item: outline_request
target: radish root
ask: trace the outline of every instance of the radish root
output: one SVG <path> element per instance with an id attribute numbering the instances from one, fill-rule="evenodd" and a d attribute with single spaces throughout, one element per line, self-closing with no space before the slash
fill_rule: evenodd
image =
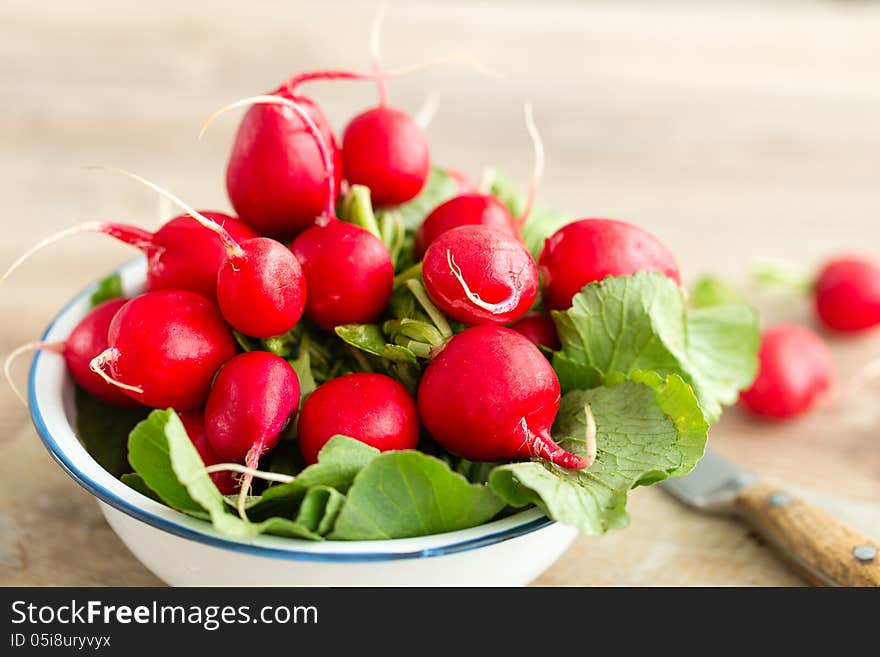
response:
<path id="1" fill-rule="evenodd" d="M 545 154 L 544 145 L 534 120 L 533 109 L 531 102 L 526 102 L 524 110 L 526 126 L 533 145 L 534 155 L 534 164 L 526 204 L 521 215 L 517 219 L 518 226 L 522 226 L 526 222 L 534 206 L 534 202 L 541 179 L 543 175 L 545 164 Z"/>
<path id="2" fill-rule="evenodd" d="M 12 367 L 15 360 L 23 354 L 43 349 L 62 354 L 64 346 L 60 343 L 29 342 L 17 348 L 8 355 L 4 362 L 4 375 L 8 383 L 17 397 L 26 408 L 28 406 L 28 402 L 16 384 L 12 375 Z"/>
<path id="3" fill-rule="evenodd" d="M 475 305 L 493 314 L 500 314 L 512 311 L 516 308 L 520 300 L 520 295 L 514 292 L 503 301 L 496 303 L 492 303 L 485 301 L 477 294 L 472 291 L 465 280 L 462 271 L 455 261 L 451 251 L 447 249 L 447 262 L 450 269 L 450 273 L 457 279 L 463 290 L 467 298 Z"/>
<path id="4" fill-rule="evenodd" d="M 597 428 L 594 416 L 592 412 L 590 404 L 586 404 L 584 408 L 586 421 L 585 436 L 585 454 L 584 458 L 586 462 L 585 468 L 589 468 L 595 460 L 597 456 Z"/>
<path id="5" fill-rule="evenodd" d="M 330 153 L 317 125 L 299 103 L 289 99 L 274 95 L 257 95 L 235 101 L 217 110 L 208 117 L 202 126 L 198 138 L 201 139 L 213 121 L 222 114 L 236 108 L 258 104 L 271 104 L 284 106 L 290 108 L 303 120 L 314 139 L 321 155 L 327 176 L 328 197 L 326 203 L 324 212 L 325 216 L 330 217 L 334 216 L 335 190 L 335 170 Z"/>
<path id="6" fill-rule="evenodd" d="M 107 171 L 117 173 L 132 179 L 151 189 L 178 206 L 197 221 L 204 227 L 216 233 L 221 239 L 230 257 L 244 258 L 245 253 L 224 227 L 200 213 L 168 190 L 134 173 L 120 168 L 96 165 L 86 167 L 86 169 Z"/>
<path id="7" fill-rule="evenodd" d="M 66 229 L 45 238 L 34 245 L 18 258 L 6 271 L 0 278 L 0 285 L 20 266 L 33 255 L 45 247 L 50 245 L 67 237 L 83 232 L 100 231 L 104 224 L 97 222 L 87 222 Z"/>
<path id="8" fill-rule="evenodd" d="M 129 385 L 116 380 L 107 374 L 104 370 L 104 366 L 116 360 L 119 355 L 119 351 L 115 348 L 111 347 L 102 352 L 90 361 L 90 370 L 100 376 L 104 381 L 121 389 L 140 394 L 144 392 L 141 387 Z"/>
<path id="9" fill-rule="evenodd" d="M 370 46 L 372 71 L 376 77 L 376 83 L 379 100 L 379 104 L 382 108 L 387 105 L 388 96 L 386 81 L 382 75 L 380 48 L 381 29 L 388 9 L 387 1 L 382 3 L 373 21 L 370 34 Z"/>
<path id="10" fill-rule="evenodd" d="M 208 466 L 201 470 L 189 480 L 191 482 L 200 475 L 228 471 L 234 472 L 269 481 L 281 483 L 290 483 L 294 481 L 295 477 L 287 475 L 254 469 L 237 463 L 221 463 Z"/>
<path id="11" fill-rule="evenodd" d="M 423 130 L 427 128 L 436 116 L 439 105 L 439 95 L 433 91 L 428 93 L 422 105 L 417 112 L 414 118 L 414 122 Z"/>

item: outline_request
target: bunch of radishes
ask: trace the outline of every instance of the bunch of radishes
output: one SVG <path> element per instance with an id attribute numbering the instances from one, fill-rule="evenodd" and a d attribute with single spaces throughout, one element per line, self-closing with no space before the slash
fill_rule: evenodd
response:
<path id="1" fill-rule="evenodd" d="M 456 172 L 460 193 L 431 210 L 406 244 L 407 257 L 395 258 L 373 223 L 343 221 L 336 215 L 366 195 L 366 204 L 392 211 L 420 194 L 433 169 L 428 141 L 413 117 L 388 105 L 383 91 L 379 104 L 352 118 L 339 143 L 318 103 L 302 94 L 299 86 L 313 79 L 372 77 L 335 71 L 299 74 L 268 95 L 256 96 L 229 106 L 250 105 L 239 126 L 226 171 L 227 192 L 238 218 L 217 212 L 199 212 L 165 190 L 133 174 L 128 175 L 173 200 L 185 210 L 155 232 L 113 222 L 84 224 L 60 235 L 93 229 L 139 248 L 147 257 L 146 292 L 131 299 L 112 299 L 92 309 L 63 344 L 28 344 L 64 354 L 72 378 L 88 392 L 111 405 L 176 409 L 206 466 L 227 462 L 246 466 L 250 473 L 239 483 L 227 471 L 211 475 L 224 493 L 248 491 L 260 459 L 278 443 L 292 421 L 304 461 L 314 463 L 319 450 L 334 435 L 343 434 L 384 450 L 414 449 L 425 435 L 453 454 L 481 462 L 538 457 L 566 468 L 583 469 L 591 462 L 560 448 L 549 435 L 561 399 L 558 377 L 536 343 L 553 350 L 559 343 L 548 310 L 569 308 L 573 296 L 590 282 L 647 269 L 680 280 L 675 259 L 655 238 L 633 225 L 606 219 L 583 219 L 569 224 L 550 237 L 537 263 L 523 244 L 519 232 L 529 214 L 541 169 L 542 149 L 529 109 L 526 120 L 536 147 L 536 171 L 525 212 L 517 218 L 497 198 L 481 192 Z M 416 378 L 402 382 L 386 373 L 363 371 L 329 377 L 301 401 L 300 379 L 287 359 L 260 349 L 261 340 L 290 340 L 294 350 L 306 349 L 303 333 L 322 334 L 330 359 L 347 357 L 343 328 L 381 320 L 406 353 L 419 356 Z M 428 323 L 395 313 L 400 293 L 408 294 Z M 243 344 L 257 344 L 257 350 L 241 350 Z"/>

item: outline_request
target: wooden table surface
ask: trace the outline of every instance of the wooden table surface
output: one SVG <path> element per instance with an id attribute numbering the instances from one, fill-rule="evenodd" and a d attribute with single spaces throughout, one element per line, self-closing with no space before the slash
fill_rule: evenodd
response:
<path id="1" fill-rule="evenodd" d="M 435 159 L 478 176 L 484 166 L 496 164 L 523 181 L 528 177 L 532 153 L 521 119 L 523 101 L 532 98 L 549 157 L 541 200 L 585 215 L 622 217 L 654 231 L 676 252 L 688 277 L 708 269 L 737 277 L 757 257 L 772 256 L 810 266 L 836 250 L 876 250 L 880 241 L 880 4 L 839 2 L 734 3 L 555 3 L 497 2 L 395 3 L 386 21 L 382 53 L 389 68 L 453 51 L 468 50 L 505 77 L 488 79 L 454 64 L 392 83 L 392 102 L 415 112 L 429 91 L 439 95 L 439 113 L 429 129 Z M 364 69 L 368 64 L 368 35 L 373 3 L 209 2 L 91 2 L 45 4 L 7 0 L 0 9 L 0 171 L 4 234 L 0 244 L 0 269 L 36 240 L 76 222 L 101 218 L 156 225 L 157 199 L 129 181 L 79 168 L 97 162 L 129 168 L 168 186 L 198 207 L 227 208 L 222 170 L 236 119 L 220 120 L 202 143 L 194 137 L 203 118 L 226 101 L 265 90 L 293 71 L 330 66 Z M 27 413 L 4 385 L 0 394 L 0 585 L 146 585 L 158 583 L 113 536 L 91 499 L 52 462 L 30 426 Z M 642 489 L 632 494 L 632 526 L 600 538 L 581 538 L 538 584 L 786 585 L 800 583 L 746 530 L 731 520 L 705 517 L 682 508 L 657 489 Z M 717 449 L 776 481 L 789 484 L 876 537 L 880 534 L 880 385 L 792 424 L 761 425 L 732 410 L 711 433 Z M 0 288 L 0 352 L 36 338 L 60 305 L 81 287 L 131 255 L 126 248 L 94 235 L 80 235 L 36 256 Z M 337 127 L 374 97 L 370 85 L 320 83 L 311 88 Z M 878 335 L 861 340 L 831 340 L 843 382 L 880 351 Z M 767 321 L 808 319 L 806 306 L 764 299 Z"/>

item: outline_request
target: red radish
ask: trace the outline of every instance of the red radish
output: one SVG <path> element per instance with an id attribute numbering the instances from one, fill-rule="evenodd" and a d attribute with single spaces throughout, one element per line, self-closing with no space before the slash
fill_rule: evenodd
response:
<path id="1" fill-rule="evenodd" d="M 381 68 L 379 47 L 381 26 L 384 18 L 384 10 L 380 10 L 374 20 L 370 34 L 373 74 L 376 80 L 379 99 L 378 106 L 364 111 L 351 120 L 345 129 L 342 140 L 342 154 L 344 177 L 351 184 L 366 185 L 370 190 L 373 203 L 377 205 L 397 205 L 412 199 L 421 191 L 430 173 L 430 148 L 422 126 L 412 117 L 403 111 L 389 107 L 387 101 L 387 91 Z"/>
<path id="2" fill-rule="evenodd" d="M 290 248 L 302 266 L 308 286 L 308 295 L 306 303 L 306 316 L 323 328 L 329 329 L 337 325 L 351 323 L 369 323 L 378 319 L 388 304 L 393 287 L 394 269 L 387 247 L 370 232 L 356 225 L 345 223 L 334 218 L 325 225 L 313 227 L 303 232 L 294 241 Z"/>
<path id="3" fill-rule="evenodd" d="M 831 354 L 824 342 L 814 333 L 807 328 L 795 325 L 779 325 L 764 332 L 759 353 L 759 368 L 757 376 L 750 388 L 742 393 L 740 397 L 743 406 L 753 414 L 769 418 L 784 419 L 798 416 L 812 408 L 834 386 L 835 370 Z"/>
<path id="4" fill-rule="evenodd" d="M 880 325 L 880 267 L 875 263 L 858 257 L 842 257 L 828 261 L 821 270 L 817 278 L 814 289 L 816 313 L 825 326 L 835 331 L 853 333 L 864 331 Z"/>
<path id="5" fill-rule="evenodd" d="M 18 348 L 7 358 L 5 366 L 6 377 L 18 397 L 25 403 L 24 398 L 13 383 L 10 371 L 13 360 L 22 353 L 35 350 L 45 350 L 60 354 L 64 357 L 68 371 L 75 382 L 89 393 L 107 403 L 117 406 L 130 407 L 138 404 L 117 387 L 109 383 L 90 369 L 90 361 L 108 348 L 108 341 L 107 337 L 110 324 L 119 309 L 127 303 L 128 299 L 120 298 L 107 301 L 92 309 L 73 329 L 65 341 L 58 343 L 33 342 Z"/>
<path id="6" fill-rule="evenodd" d="M 540 457 L 566 468 L 579 469 L 589 467 L 591 461 L 565 451 L 552 440 L 550 430 L 560 404 L 560 386 L 554 370 L 540 351 L 526 338 L 510 329 L 494 326 L 480 326 L 467 329 L 454 336 L 426 368 L 418 390 L 418 409 L 426 429 L 437 442 L 452 453 L 471 460 L 488 461 Z"/>
<path id="7" fill-rule="evenodd" d="M 223 461 L 216 453 L 208 442 L 205 431 L 204 412 L 200 410 L 178 413 L 179 417 L 187 433 L 203 462 L 207 466 L 219 464 Z M 228 495 L 235 493 L 238 489 L 237 481 L 233 473 L 227 471 L 211 472 L 210 477 L 221 494 Z"/>
<path id="8" fill-rule="evenodd" d="M 465 192 L 444 202 L 431 211 L 417 230 L 414 237 L 414 247 L 416 258 L 421 259 L 426 250 L 435 239 L 450 229 L 465 225 L 480 225 L 519 237 L 521 227 L 525 222 L 531 212 L 544 166 L 544 151 L 543 144 L 534 122 L 531 105 L 527 104 L 525 108 L 525 118 L 528 131 L 532 139 L 535 155 L 534 168 L 526 206 L 520 217 L 514 218 L 504 204 L 492 195 L 479 193 L 475 189 Z"/>
<path id="9" fill-rule="evenodd" d="M 428 247 L 441 235 L 451 229 L 466 225 L 480 225 L 516 237 L 520 236 L 516 221 L 502 202 L 490 195 L 473 192 L 459 195 L 442 203 L 429 213 L 414 235 L 414 246 L 416 258 L 421 259 Z"/>
<path id="10" fill-rule="evenodd" d="M 529 313 L 509 327 L 524 336 L 537 345 L 543 346 L 552 350 L 559 350 L 561 346 L 555 325 L 550 315 L 546 313 Z"/>
<path id="11" fill-rule="evenodd" d="M 196 219 L 186 214 L 170 219 L 155 234 L 133 225 L 109 222 L 89 222 L 73 227 L 43 240 L 32 248 L 14 263 L 4 275 L 4 279 L 33 253 L 43 247 L 71 234 L 87 231 L 93 231 L 106 234 L 139 249 L 147 256 L 148 262 L 146 287 L 147 291 L 162 289 L 185 289 L 216 299 L 217 273 L 226 258 L 226 250 L 220 237 L 215 233 L 204 229 Z M 244 241 L 258 236 L 247 225 L 230 216 L 217 212 L 200 212 L 204 217 L 222 226 L 235 241 Z"/>
<path id="12" fill-rule="evenodd" d="M 315 463 L 320 450 L 331 437 L 339 434 L 349 436 L 383 451 L 415 449 L 419 438 L 419 424 L 416 403 L 401 383 L 385 375 L 369 373 L 355 373 L 333 379 L 319 386 L 303 403 L 298 420 L 298 440 L 301 451 L 307 463 Z"/>
<path id="13" fill-rule="evenodd" d="M 250 107 L 239 126 L 227 165 L 226 184 L 230 201 L 241 219 L 262 233 L 282 237 L 289 237 L 311 225 L 327 204 L 326 172 L 321 153 L 305 120 L 288 106 L 260 104 Z M 308 98 L 295 93 L 291 84 L 273 92 L 276 96 L 294 101 L 303 108 L 321 134 L 335 164 L 335 190 L 339 189 L 342 167 L 341 153 L 328 121 L 318 105 Z M 335 194 L 330 203 L 336 204 Z"/>
<path id="14" fill-rule="evenodd" d="M 617 220 L 592 218 L 578 220 L 564 226 L 547 239 L 539 260 L 539 267 L 544 287 L 543 296 L 545 306 L 551 310 L 563 310 L 571 306 L 572 299 L 586 285 L 609 276 L 629 275 L 639 271 L 660 272 L 680 284 L 680 276 L 677 263 L 671 252 L 651 234 L 634 225 Z"/>
<path id="15" fill-rule="evenodd" d="M 300 390 L 297 375 L 287 361 L 271 353 L 260 351 L 253 351 L 238 355 L 225 364 L 217 376 L 210 393 L 205 410 L 205 420 L 208 441 L 213 449 L 221 458 L 255 468 L 260 457 L 277 444 L 282 431 L 299 404 Z"/>
<path id="16" fill-rule="evenodd" d="M 90 367 L 109 384 L 115 385 L 136 401 L 155 408 L 172 408 L 181 411 L 202 407 L 207 399 L 213 378 L 220 366 L 235 355 L 236 347 L 234 339 L 215 303 L 199 294 L 180 290 L 161 290 L 146 293 L 128 301 L 114 316 L 108 331 L 108 348 L 91 360 Z"/>
<path id="17" fill-rule="evenodd" d="M 429 176 L 431 160 L 427 138 L 414 119 L 404 112 L 381 104 L 356 116 L 345 129 L 342 142 L 342 158 L 345 177 L 349 183 L 364 185 L 370 188 L 373 201 L 377 205 L 398 205 L 414 198 L 421 190 Z"/>
<path id="18" fill-rule="evenodd" d="M 522 243 L 513 236 L 481 226 L 468 225 L 449 230 L 438 237 L 428 249 L 423 260 L 422 271 L 426 291 L 433 302 L 446 314 L 466 324 L 507 324 L 524 315 L 535 301 L 538 291 L 538 272 L 533 259 Z"/>
<path id="19" fill-rule="evenodd" d="M 219 305 L 223 315 L 230 324 L 245 335 L 261 338 L 266 338 L 286 333 L 298 322 L 304 311 L 307 297 L 305 277 L 298 261 L 291 251 L 278 242 L 268 238 L 256 238 L 242 243 L 243 257 L 230 256 L 219 270 L 216 281 Z"/>
<path id="20" fill-rule="evenodd" d="M 205 424 L 208 443 L 221 458 L 245 464 L 246 468 L 241 484 L 238 505 L 239 514 L 246 519 L 245 504 L 260 458 L 277 444 L 291 416 L 296 412 L 301 397 L 298 377 L 288 362 L 276 355 L 260 351 L 253 351 L 237 355 L 221 369 L 214 382 L 205 409 Z M 223 464 L 217 468 L 226 468 L 231 464 Z"/>
<path id="21" fill-rule="evenodd" d="M 235 329 L 252 337 L 267 338 L 286 333 L 299 321 L 305 305 L 306 285 L 301 267 L 285 246 L 271 238 L 255 237 L 238 243 L 223 226 L 210 220 L 167 190 L 135 174 L 118 169 L 109 169 L 133 179 L 150 188 L 178 205 L 204 228 L 213 232 L 220 240 L 227 255 L 216 275 L 217 301 L 225 318 Z M 305 115 L 302 109 L 292 103 L 295 111 Z"/>

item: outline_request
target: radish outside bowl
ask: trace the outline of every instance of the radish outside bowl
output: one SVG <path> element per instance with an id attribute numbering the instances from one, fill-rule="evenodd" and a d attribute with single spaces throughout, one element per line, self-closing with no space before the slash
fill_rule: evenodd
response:
<path id="1" fill-rule="evenodd" d="M 117 535 L 146 567 L 170 585 L 331 586 L 364 585 L 526 585 L 564 553 L 576 536 L 577 530 L 551 521 L 535 508 L 465 530 L 415 538 L 369 541 L 311 541 L 262 535 L 248 542 L 230 539 L 216 532 L 211 524 L 182 514 L 136 492 L 100 466 L 78 440 L 75 430 L 74 386 L 64 367 L 64 360 L 51 353 L 37 353 L 32 364 L 29 381 L 29 399 L 33 423 L 51 455 L 72 478 L 97 498 L 102 512 Z M 93 285 L 75 296 L 51 322 L 42 339 L 47 342 L 62 341 L 88 310 Z M 146 261 L 140 257 L 119 269 L 126 294 L 135 294 L 144 287 Z"/>

